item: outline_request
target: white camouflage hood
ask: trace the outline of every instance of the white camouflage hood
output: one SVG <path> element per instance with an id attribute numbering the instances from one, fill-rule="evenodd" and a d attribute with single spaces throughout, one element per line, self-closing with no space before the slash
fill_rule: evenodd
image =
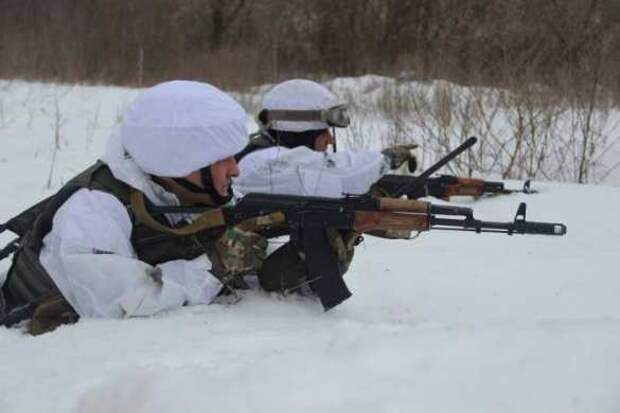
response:
<path id="1" fill-rule="evenodd" d="M 128 155 L 122 145 L 120 131 L 117 127 L 114 131 L 108 141 L 105 154 L 100 158 L 109 168 L 115 178 L 142 192 L 148 199 L 156 205 L 179 205 L 178 198 L 172 193 L 167 191 L 162 187 L 151 180 L 150 176 L 144 172 L 131 156 Z"/>
<path id="2" fill-rule="evenodd" d="M 240 152 L 248 144 L 248 135 L 246 126 L 247 116 L 243 108 L 232 98 L 215 87 L 205 83 L 190 81 L 171 81 L 159 84 L 143 92 L 124 115 L 119 131 L 122 146 L 144 172 L 151 175 L 170 177 L 181 177 Z"/>
<path id="3" fill-rule="evenodd" d="M 325 87 L 313 81 L 302 79 L 292 79 L 281 83 L 273 87 L 270 91 L 265 94 L 262 104 L 262 109 L 273 110 L 321 110 L 328 109 L 338 104 L 337 97 Z M 280 131 L 299 132 L 310 130 L 317 130 L 330 128 L 327 123 L 318 121 L 274 121 L 272 128 Z"/>

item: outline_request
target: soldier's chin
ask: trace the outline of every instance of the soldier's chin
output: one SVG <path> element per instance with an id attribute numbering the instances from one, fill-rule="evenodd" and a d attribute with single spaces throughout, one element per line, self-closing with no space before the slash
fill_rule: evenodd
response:
<path id="1" fill-rule="evenodd" d="M 225 186 L 227 187 L 219 188 L 217 191 L 220 196 L 225 197 L 229 196 L 229 186 Z"/>

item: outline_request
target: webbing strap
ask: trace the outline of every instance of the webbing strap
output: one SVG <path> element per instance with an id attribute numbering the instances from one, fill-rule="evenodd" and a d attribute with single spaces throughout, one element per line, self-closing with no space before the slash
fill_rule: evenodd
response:
<path id="1" fill-rule="evenodd" d="M 4 247 L 0 250 L 0 261 L 7 257 L 17 250 L 19 247 L 19 238 L 15 238 Z"/>
<path id="2" fill-rule="evenodd" d="M 323 121 L 322 112 L 319 110 L 272 110 L 264 109 L 263 112 L 266 119 L 266 123 L 268 124 L 274 121 Z"/>
<path id="3" fill-rule="evenodd" d="M 130 194 L 130 200 L 132 209 L 136 217 L 145 225 L 155 230 L 165 233 L 178 236 L 186 236 L 195 234 L 199 232 L 225 225 L 225 219 L 221 209 L 217 208 L 208 210 L 201 214 L 189 224 L 179 228 L 175 228 L 162 224 L 155 220 L 147 210 L 144 199 L 144 195 L 140 191 L 132 190 Z"/>

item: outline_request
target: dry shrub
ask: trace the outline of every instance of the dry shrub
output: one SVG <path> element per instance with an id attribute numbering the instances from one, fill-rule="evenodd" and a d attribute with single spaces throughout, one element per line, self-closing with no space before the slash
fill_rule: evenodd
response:
<path id="1" fill-rule="evenodd" d="M 173 78 L 201 79 L 228 89 L 242 89 L 253 85 L 277 82 L 292 77 L 322 78 L 377 73 L 399 78 L 402 82 L 386 86 L 366 85 L 381 88 L 380 92 L 367 91 L 374 99 L 354 108 L 362 121 L 355 132 L 342 135 L 343 144 L 375 148 L 382 143 L 404 143 L 415 139 L 424 142 L 423 159 L 428 163 L 471 134 L 481 137 L 476 148 L 450 165 L 452 172 L 466 174 L 494 174 L 506 178 L 556 179 L 579 182 L 597 182 L 606 174 L 599 161 L 608 146 L 609 111 L 620 96 L 620 2 L 609 0 L 323 0 L 0 0 L 0 77 L 145 86 Z M 256 106 L 256 98 L 245 97 L 248 107 Z M 420 81 L 441 79 L 431 85 Z M 342 96 L 355 103 L 357 96 Z"/>
<path id="2" fill-rule="evenodd" d="M 416 142 L 420 144 L 422 163 L 428 166 L 469 137 L 479 137 L 479 143 L 447 166 L 449 172 L 461 175 L 495 176 L 507 179 L 531 179 L 577 182 L 598 182 L 608 174 L 610 168 L 599 161 L 614 140 L 609 138 L 610 122 L 611 102 L 594 93 L 588 105 L 583 98 L 578 103 L 552 93 L 549 88 L 533 84 L 516 92 L 501 88 L 465 87 L 444 81 L 425 83 L 407 81 L 400 83 L 385 83 L 379 100 L 365 99 L 366 111 L 357 112 L 358 119 L 364 126 L 358 126 L 355 132 L 359 141 L 351 140 L 350 146 L 368 146 L 368 128 L 376 141 L 376 133 L 372 131 L 372 125 L 380 121 L 390 126 L 382 132 L 380 146 Z"/>
<path id="3" fill-rule="evenodd" d="M 69 82 L 97 82 L 131 85 L 148 85 L 165 79 L 185 77 L 209 79 L 224 87 L 246 86 L 278 81 L 295 76 L 315 77 L 361 75 L 372 73 L 394 76 L 403 74 L 418 79 L 445 79 L 459 84 L 511 87 L 514 76 L 506 74 L 506 67 L 525 74 L 526 78 L 559 90 L 561 78 L 567 74 L 573 77 L 585 69 L 584 60 L 601 62 L 601 82 L 617 96 L 619 79 L 614 74 L 620 59 L 620 4 L 614 0 L 367 0 L 332 1 L 328 0 L 61 0 L 0 0 L 0 77 L 57 80 Z"/>

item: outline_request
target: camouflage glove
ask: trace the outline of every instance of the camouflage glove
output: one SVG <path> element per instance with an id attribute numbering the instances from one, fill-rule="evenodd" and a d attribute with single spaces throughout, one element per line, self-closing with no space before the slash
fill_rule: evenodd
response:
<path id="1" fill-rule="evenodd" d="M 409 172 L 414 172 L 417 167 L 417 160 L 415 155 L 410 152 L 419 146 L 416 144 L 410 144 L 406 145 L 399 145 L 386 148 L 380 152 L 389 160 L 391 169 L 397 169 L 403 165 L 407 161 Z"/>
<path id="2" fill-rule="evenodd" d="M 262 263 L 266 256 L 267 239 L 258 234 L 242 230 L 236 227 L 229 227 L 217 241 L 215 246 L 223 272 L 215 274 L 225 285 L 234 286 L 241 280 L 243 276 L 257 271 L 261 268 Z"/>

